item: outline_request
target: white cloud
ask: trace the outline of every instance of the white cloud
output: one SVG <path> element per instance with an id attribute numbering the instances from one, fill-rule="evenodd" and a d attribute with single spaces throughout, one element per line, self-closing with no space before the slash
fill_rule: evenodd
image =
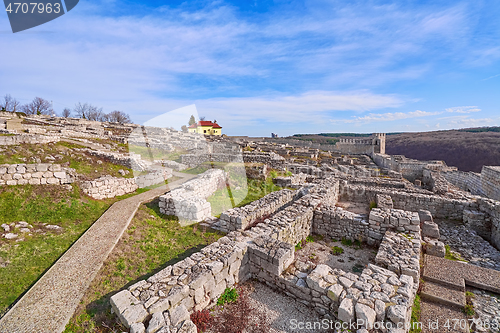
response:
<path id="1" fill-rule="evenodd" d="M 453 113 L 464 113 L 462 114 L 477 112 L 481 111 L 481 109 L 476 106 L 461 106 L 457 107 L 453 107 L 444 109 L 448 112 Z"/>
<path id="2" fill-rule="evenodd" d="M 361 116 L 353 117 L 353 119 L 339 120 L 332 120 L 333 122 L 356 123 L 362 123 L 383 122 L 401 120 L 405 119 L 425 117 L 437 115 L 443 112 L 431 112 L 416 110 L 416 111 L 404 113 L 403 112 L 387 113 L 371 113 L 365 116 Z"/>

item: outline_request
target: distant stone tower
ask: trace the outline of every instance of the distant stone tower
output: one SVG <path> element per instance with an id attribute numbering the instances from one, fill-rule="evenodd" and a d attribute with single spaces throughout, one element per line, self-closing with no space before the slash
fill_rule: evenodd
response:
<path id="1" fill-rule="evenodd" d="M 385 154 L 386 134 L 384 133 L 374 133 L 373 135 L 373 139 L 374 153 L 376 153 Z"/>

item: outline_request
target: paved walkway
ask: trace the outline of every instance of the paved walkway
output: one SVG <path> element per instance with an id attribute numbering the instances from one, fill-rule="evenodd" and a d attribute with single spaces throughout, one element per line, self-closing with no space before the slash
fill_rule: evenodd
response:
<path id="1" fill-rule="evenodd" d="M 174 175 L 183 178 L 173 182 L 167 186 L 160 187 L 117 202 L 110 207 L 64 254 L 0 320 L 0 333 L 49 333 L 62 332 L 73 314 L 77 306 L 91 282 L 131 221 L 141 203 L 152 199 L 197 176 L 174 172 Z"/>
<path id="2" fill-rule="evenodd" d="M 469 330 L 467 318 L 462 310 L 466 303 L 465 292 L 465 286 L 467 285 L 497 293 L 500 291 L 500 272 L 495 270 L 484 268 L 458 261 L 454 261 L 433 256 L 425 255 L 424 260 L 424 267 L 422 276 L 425 281 L 424 286 L 421 292 L 421 311 L 422 333 L 453 332 L 468 332 Z"/>

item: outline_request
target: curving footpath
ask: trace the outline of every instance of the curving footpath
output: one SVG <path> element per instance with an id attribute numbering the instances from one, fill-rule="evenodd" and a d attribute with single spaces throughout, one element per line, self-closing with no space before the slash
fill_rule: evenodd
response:
<path id="1" fill-rule="evenodd" d="M 114 203 L 49 269 L 0 320 L 0 333 L 47 333 L 62 332 L 69 321 L 86 290 L 108 256 L 127 228 L 141 203 L 151 200 L 167 191 L 177 187 L 184 182 L 195 177 L 194 175 L 173 172 L 175 176 L 184 177 L 166 185 Z"/>

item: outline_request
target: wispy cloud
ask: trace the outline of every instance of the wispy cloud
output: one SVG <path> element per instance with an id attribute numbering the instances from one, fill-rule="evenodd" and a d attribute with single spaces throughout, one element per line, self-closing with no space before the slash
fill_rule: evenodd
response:
<path id="1" fill-rule="evenodd" d="M 457 107 L 453 107 L 444 109 L 448 112 L 453 113 L 463 113 L 463 114 L 476 112 L 480 112 L 482 110 L 477 106 L 461 106 Z"/>
<path id="2" fill-rule="evenodd" d="M 331 120 L 332 122 L 355 123 L 363 123 L 384 122 L 400 120 L 414 118 L 418 118 L 432 116 L 437 115 L 443 112 L 431 112 L 416 110 L 416 111 L 404 113 L 403 112 L 385 113 L 371 113 L 365 116 L 358 116 L 351 119 L 343 119 Z"/>

